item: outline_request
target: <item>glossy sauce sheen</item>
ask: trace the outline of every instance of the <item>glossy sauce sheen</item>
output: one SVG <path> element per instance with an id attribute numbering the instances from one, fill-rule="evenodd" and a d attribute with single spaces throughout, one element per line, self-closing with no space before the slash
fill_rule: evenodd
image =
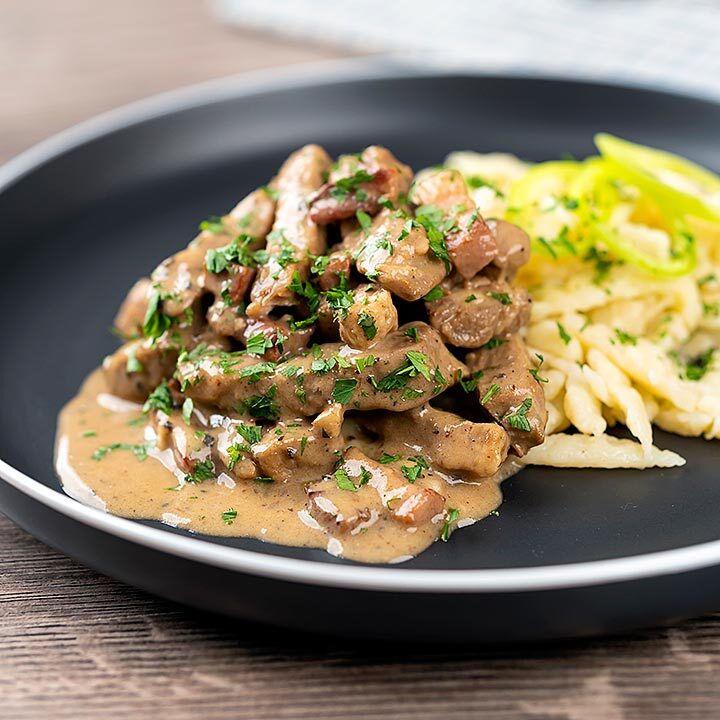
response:
<path id="1" fill-rule="evenodd" d="M 354 533 L 346 532 L 333 537 L 307 513 L 308 499 L 303 482 L 266 483 L 231 480 L 226 476 L 194 484 L 181 484 L 182 473 L 169 458 L 171 454 L 150 449 L 146 460 L 137 459 L 130 450 L 117 449 L 96 460 L 91 457 L 98 448 L 115 443 L 137 445 L 147 442 L 149 429 L 139 406 L 109 395 L 100 369 L 89 376 L 77 396 L 67 404 L 60 415 L 56 448 L 56 467 L 66 492 L 80 501 L 119 516 L 136 519 L 152 519 L 193 532 L 210 535 L 252 537 L 283 545 L 324 548 L 332 554 L 367 563 L 401 562 L 416 555 L 439 537 L 444 521 L 442 515 L 418 527 L 409 527 L 395 521 L 381 518 L 371 526 Z M 457 508 L 459 515 L 458 528 L 471 524 L 492 512 L 501 502 L 500 481 L 518 471 L 520 465 L 511 458 L 495 477 L 476 482 L 449 482 L 438 474 L 428 472 L 416 482 L 416 487 L 431 487 L 446 498 L 446 507 Z M 356 437 L 353 444 L 367 451 L 373 444 Z M 418 449 L 408 447 L 407 454 L 412 456 Z"/>

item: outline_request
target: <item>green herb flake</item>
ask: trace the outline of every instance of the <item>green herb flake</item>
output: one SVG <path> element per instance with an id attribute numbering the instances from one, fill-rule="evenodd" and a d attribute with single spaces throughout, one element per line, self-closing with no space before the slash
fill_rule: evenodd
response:
<path id="1" fill-rule="evenodd" d="M 444 297 L 444 292 L 440 286 L 436 286 L 436 287 L 432 289 L 424 296 L 423 295 L 423 300 L 427 302 L 432 302 L 440 299 Z"/>
<path id="2" fill-rule="evenodd" d="M 81 437 L 86 438 L 93 437 L 97 436 L 97 432 L 93 430 L 86 430 L 81 433 Z"/>
<path id="3" fill-rule="evenodd" d="M 417 326 L 413 326 L 404 329 L 403 334 L 412 340 L 416 343 L 419 342 L 419 335 Z"/>
<path id="4" fill-rule="evenodd" d="M 182 408 L 182 415 L 184 420 L 187 425 L 190 425 L 191 420 L 194 408 L 194 404 L 192 398 L 186 398 L 183 403 Z"/>
<path id="5" fill-rule="evenodd" d="M 186 483 L 197 484 L 215 477 L 215 468 L 212 459 L 209 458 L 202 461 L 196 461 L 193 470 L 185 475 L 184 480 Z"/>
<path id="6" fill-rule="evenodd" d="M 480 401 L 481 404 L 484 405 L 492 399 L 495 395 L 501 391 L 501 387 L 497 383 L 493 383 L 489 388 L 485 394 Z"/>
<path id="7" fill-rule="evenodd" d="M 132 452 L 138 460 L 142 461 L 147 458 L 148 444 L 131 444 L 119 442 L 105 445 L 98 448 L 92 453 L 91 457 L 93 460 L 100 461 L 110 453 L 119 450 L 128 451 Z"/>
<path id="8" fill-rule="evenodd" d="M 173 405 L 172 396 L 167 382 L 164 378 L 161 383 L 151 392 L 144 404 L 142 410 L 146 414 L 153 410 L 158 410 L 168 414 L 172 413 Z"/>
<path id="9" fill-rule="evenodd" d="M 347 405 L 351 400 L 357 387 L 358 383 L 357 379 L 353 378 L 340 378 L 335 380 L 335 382 L 332 393 L 332 396 L 335 401 L 343 405 Z"/>
<path id="10" fill-rule="evenodd" d="M 137 357 L 137 346 L 133 345 L 127 353 L 126 372 L 129 374 L 142 372 L 144 368 L 142 364 Z"/>
<path id="11" fill-rule="evenodd" d="M 637 345 L 638 340 L 637 336 L 631 334 L 626 332 L 620 328 L 615 328 L 614 331 L 616 336 L 620 343 L 624 345 L 629 344 L 633 346 Z"/>
<path id="12" fill-rule="evenodd" d="M 465 299 L 465 303 L 470 303 L 477 299 L 477 295 L 473 294 L 469 294 Z"/>
<path id="13" fill-rule="evenodd" d="M 401 459 L 401 455 L 397 454 L 388 454 L 387 452 L 383 452 L 378 461 L 381 464 L 388 464 L 397 461 Z"/>
<path id="14" fill-rule="evenodd" d="M 234 521 L 237 517 L 237 512 L 234 508 L 230 508 L 221 514 L 222 521 L 227 525 L 232 525 Z"/>
<path id="15" fill-rule="evenodd" d="M 559 335 L 564 344 L 567 345 L 571 342 L 572 338 L 563 325 L 558 321 L 556 322 Z"/>
<path id="16" fill-rule="evenodd" d="M 527 418 L 527 414 L 532 406 L 533 402 L 532 398 L 527 397 L 518 408 L 506 415 L 503 419 L 511 428 L 527 432 L 531 430 L 530 424 Z"/>
<path id="17" fill-rule="evenodd" d="M 447 515 L 443 524 L 440 535 L 440 539 L 444 542 L 448 541 L 452 532 L 452 526 L 456 523 L 460 516 L 458 510 L 454 508 L 448 508 Z"/>
<path id="18" fill-rule="evenodd" d="M 207 231 L 214 234 L 219 234 L 224 232 L 223 218 L 219 216 L 213 216 L 201 222 L 198 228 L 202 231 Z"/>
<path id="19" fill-rule="evenodd" d="M 363 332 L 368 340 L 373 340 L 377 334 L 377 329 L 375 321 L 372 315 L 364 311 L 361 311 L 358 316 L 358 323 Z"/>
<path id="20" fill-rule="evenodd" d="M 414 464 L 410 465 L 405 465 L 401 466 L 401 471 L 402 473 L 410 483 L 414 483 L 418 478 L 422 477 L 422 470 L 429 470 L 429 464 L 423 456 L 418 455 L 407 459 Z"/>
<path id="21" fill-rule="evenodd" d="M 511 305 L 512 301 L 511 296 L 506 292 L 499 293 L 495 292 L 488 292 L 487 296 L 499 302 L 503 305 Z"/>

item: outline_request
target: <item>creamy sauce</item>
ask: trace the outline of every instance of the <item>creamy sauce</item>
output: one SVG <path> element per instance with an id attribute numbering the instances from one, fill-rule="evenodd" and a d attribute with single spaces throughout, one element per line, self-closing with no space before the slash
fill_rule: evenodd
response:
<path id="1" fill-rule="evenodd" d="M 99 460 L 92 457 L 99 448 L 117 443 L 141 446 L 154 436 L 138 405 L 114 398 L 109 394 L 102 372 L 97 370 L 89 376 L 77 396 L 67 404 L 60 415 L 56 448 L 56 468 L 66 492 L 81 502 L 127 518 L 158 520 L 170 526 L 208 535 L 251 537 L 283 545 L 322 548 L 331 554 L 369 563 L 402 562 L 415 556 L 438 538 L 444 523 L 443 513 L 417 528 L 374 515 L 352 531 L 330 535 L 308 511 L 308 497 L 302 482 L 268 483 L 235 480 L 225 473 L 197 484 L 183 483 L 184 473 L 176 466 L 171 452 L 150 448 L 145 459 L 138 458 L 130 449 L 119 449 L 108 452 Z M 414 486 L 434 489 L 446 498 L 446 507 L 458 510 L 457 528 L 469 525 L 491 513 L 501 502 L 500 481 L 517 472 L 520 466 L 516 459 L 509 459 L 496 476 L 476 482 L 461 482 L 435 472 L 427 472 Z M 407 454 L 413 454 L 422 448 L 415 447 Z"/>

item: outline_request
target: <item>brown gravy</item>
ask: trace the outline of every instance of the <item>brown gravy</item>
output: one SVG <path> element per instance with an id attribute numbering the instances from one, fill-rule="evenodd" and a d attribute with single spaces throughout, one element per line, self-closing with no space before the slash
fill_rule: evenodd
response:
<path id="1" fill-rule="evenodd" d="M 307 513 L 307 497 L 303 483 L 264 483 L 234 480 L 224 474 L 198 484 L 182 484 L 183 473 L 175 465 L 170 451 L 160 452 L 150 446 L 144 459 L 123 448 L 108 452 L 100 459 L 93 459 L 93 454 L 100 448 L 116 443 L 140 445 L 152 440 L 152 431 L 142 414 L 140 406 L 109 395 L 102 372 L 99 368 L 88 377 L 77 396 L 67 404 L 60 415 L 56 447 L 56 467 L 66 492 L 78 500 L 116 515 L 137 519 L 151 519 L 192 532 L 218 536 L 244 536 L 290 546 L 325 548 L 331 554 L 369 563 L 401 562 L 415 556 L 437 539 L 441 533 L 444 520 L 442 515 L 419 527 L 408 527 L 394 521 L 382 519 L 355 532 L 332 536 Z M 429 472 L 416 483 L 440 492 L 447 500 L 447 506 L 458 510 L 457 528 L 469 525 L 491 513 L 501 502 L 500 481 L 517 472 L 520 466 L 516 458 L 510 458 L 496 476 L 476 482 L 450 481 L 437 473 Z"/>

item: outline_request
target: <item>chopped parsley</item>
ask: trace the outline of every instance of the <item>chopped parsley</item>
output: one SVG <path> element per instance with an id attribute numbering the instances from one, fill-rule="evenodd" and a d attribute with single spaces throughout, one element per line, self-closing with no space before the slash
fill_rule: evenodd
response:
<path id="1" fill-rule="evenodd" d="M 246 342 L 246 349 L 247 353 L 257 355 L 262 355 L 273 346 L 273 342 L 262 332 L 257 332 L 248 338 Z"/>
<path id="2" fill-rule="evenodd" d="M 186 483 L 197 484 L 215 477 L 215 468 L 212 459 L 209 458 L 203 461 L 197 461 L 192 471 L 184 476 L 184 480 Z"/>
<path id="3" fill-rule="evenodd" d="M 471 189 L 476 189 L 486 187 L 492 190 L 498 198 L 503 198 L 504 194 L 495 183 L 491 182 L 480 176 L 475 175 L 465 177 L 466 182 Z"/>
<path id="4" fill-rule="evenodd" d="M 523 402 L 516 410 L 507 414 L 503 419 L 511 428 L 528 432 L 532 429 L 527 418 L 527 414 L 531 407 L 533 402 L 532 398 L 528 397 Z"/>
<path id="5" fill-rule="evenodd" d="M 270 484 L 274 483 L 274 479 L 272 477 L 266 476 L 258 476 L 254 478 L 254 481 L 263 484 Z"/>
<path id="6" fill-rule="evenodd" d="M 280 406 L 273 401 L 277 394 L 277 387 L 273 384 L 265 394 L 253 395 L 238 404 L 240 411 L 248 414 L 255 418 L 263 420 L 276 420 L 280 413 Z"/>
<path id="7" fill-rule="evenodd" d="M 263 185 L 260 189 L 263 193 L 265 193 L 267 197 L 274 201 L 278 201 L 280 193 L 277 189 L 267 185 Z"/>
<path id="8" fill-rule="evenodd" d="M 377 358 L 372 354 L 363 357 L 355 358 L 354 363 L 355 367 L 358 372 L 362 372 L 366 368 L 371 366 L 375 364 Z"/>
<path id="9" fill-rule="evenodd" d="M 501 391 L 501 387 L 497 383 L 493 383 L 482 398 L 480 402 L 483 406 L 498 393 Z"/>
<path id="10" fill-rule="evenodd" d="M 487 295 L 491 298 L 499 302 L 503 305 L 511 305 L 512 301 L 511 296 L 506 292 L 499 293 L 495 292 L 488 292 Z"/>
<path id="11" fill-rule="evenodd" d="M 363 332 L 368 340 L 373 340 L 377 334 L 377 327 L 374 319 L 372 315 L 364 311 L 361 311 L 358 316 L 358 323 Z"/>
<path id="12" fill-rule="evenodd" d="M 219 216 L 212 216 L 206 220 L 205 220 L 200 223 L 199 228 L 202 231 L 208 231 L 214 234 L 218 234 L 224 232 L 223 218 Z"/>
<path id="13" fill-rule="evenodd" d="M 342 201 L 346 199 L 350 194 L 355 193 L 357 197 L 360 184 L 371 182 L 375 179 L 375 175 L 369 173 L 363 168 L 357 170 L 354 174 L 348 177 L 338 179 L 334 184 L 330 191 L 330 195 L 334 200 Z M 358 197 L 361 201 L 363 198 Z"/>
<path id="14" fill-rule="evenodd" d="M 343 405 L 347 405 L 351 400 L 357 387 L 358 383 L 357 379 L 353 378 L 340 378 L 335 380 L 335 383 L 332 392 L 333 399 Z"/>
<path id="15" fill-rule="evenodd" d="M 418 329 L 415 325 L 404 329 L 403 334 L 411 339 L 416 343 L 419 342 L 419 338 Z"/>
<path id="16" fill-rule="evenodd" d="M 186 398 L 183 403 L 182 408 L 182 415 L 184 420 L 187 425 L 190 425 L 191 420 L 194 408 L 194 404 L 192 398 Z"/>
<path id="17" fill-rule="evenodd" d="M 158 338 L 172 326 L 173 319 L 161 311 L 161 303 L 163 299 L 168 299 L 171 295 L 163 293 L 155 289 L 150 296 L 145 316 L 143 322 L 143 336 L 154 340 Z"/>
<path id="18" fill-rule="evenodd" d="M 374 387 L 378 390 L 386 392 L 405 387 L 411 378 L 421 375 L 427 380 L 431 381 L 430 370 L 428 364 L 428 357 L 422 353 L 415 351 L 410 351 L 405 354 L 406 360 L 398 367 L 379 381 L 372 380 Z"/>
<path id="19" fill-rule="evenodd" d="M 702 379 L 711 368 L 712 363 L 716 350 L 715 348 L 709 348 L 692 360 L 687 362 L 683 368 L 682 376 L 689 381 L 698 381 Z"/>
<path id="20" fill-rule="evenodd" d="M 237 512 L 234 508 L 230 508 L 222 513 L 221 517 L 223 521 L 226 525 L 232 525 L 234 521 L 237 517 Z"/>
<path id="21" fill-rule="evenodd" d="M 470 378 L 466 380 L 462 378 L 462 371 L 458 369 L 458 374 L 457 379 L 459 384 L 464 392 L 469 393 L 475 391 L 477 388 L 479 379 L 483 377 L 484 373 L 480 370 L 473 372 Z"/>
<path id="22" fill-rule="evenodd" d="M 718 282 L 717 274 L 713 272 L 706 275 L 699 279 L 698 279 L 697 283 L 701 287 L 710 283 L 714 283 Z"/>
<path id="23" fill-rule="evenodd" d="M 423 296 L 423 300 L 427 302 L 432 302 L 440 299 L 444 296 L 444 292 L 440 286 L 436 286 Z"/>
<path id="24" fill-rule="evenodd" d="M 305 300 L 309 310 L 313 314 L 317 309 L 320 302 L 320 295 L 313 285 L 308 281 L 303 282 L 297 270 L 293 275 L 291 282 L 288 287 L 293 292 L 299 297 Z M 316 257 L 316 262 L 321 259 Z"/>
<path id="25" fill-rule="evenodd" d="M 128 374 L 142 372 L 144 368 L 142 364 L 138 359 L 136 355 L 137 351 L 137 346 L 133 345 L 127 353 L 126 371 Z"/>
<path id="26" fill-rule="evenodd" d="M 110 453 L 119 450 L 129 451 L 133 453 L 138 460 L 142 461 L 147 458 L 148 444 L 131 444 L 118 442 L 106 445 L 97 448 L 92 454 L 91 457 L 93 460 L 100 461 Z"/>
<path id="27" fill-rule="evenodd" d="M 622 345 L 629 344 L 635 346 L 638 340 L 637 336 L 631 334 L 626 332 L 620 328 L 615 328 L 614 331 L 617 338 Z"/>
<path id="28" fill-rule="evenodd" d="M 333 473 L 337 487 L 342 490 L 353 492 L 357 492 L 363 485 L 366 485 L 372 476 L 369 470 L 362 465 L 357 485 L 353 481 L 348 474 L 346 469 L 341 467 Z"/>
<path id="29" fill-rule="evenodd" d="M 258 382 L 262 377 L 273 374 L 277 365 L 272 362 L 263 362 L 243 367 L 236 373 L 239 379 L 247 379 L 251 383 Z"/>
<path id="30" fill-rule="evenodd" d="M 370 229 L 372 225 L 372 217 L 362 210 L 358 210 L 356 213 L 356 217 L 359 224 L 361 228 L 366 236 L 369 234 Z"/>
<path id="31" fill-rule="evenodd" d="M 507 339 L 499 338 L 493 338 L 481 346 L 481 349 L 490 350 L 494 349 L 503 345 L 509 341 Z"/>
<path id="32" fill-rule="evenodd" d="M 304 453 L 309 439 L 308 436 L 304 435 L 301 437 L 300 446 L 300 455 L 302 456 Z"/>
<path id="33" fill-rule="evenodd" d="M 408 461 L 414 463 L 411 465 L 401 465 L 401 471 L 402 473 L 410 483 L 414 483 L 418 478 L 422 477 L 422 471 L 429 469 L 429 465 L 426 459 L 420 455 L 408 458 Z"/>
<path id="34" fill-rule="evenodd" d="M 250 445 L 255 444 L 260 442 L 262 437 L 262 429 L 260 426 L 243 424 L 239 424 L 235 426 L 236 432 L 247 441 Z"/>
<path id="35" fill-rule="evenodd" d="M 559 335 L 564 344 L 567 345 L 571 342 L 572 338 L 563 325 L 558 321 L 556 322 Z"/>
<path id="36" fill-rule="evenodd" d="M 452 219 L 443 222 L 443 212 L 438 208 L 431 205 L 425 205 L 417 208 L 414 224 L 421 226 L 426 232 L 430 249 L 436 257 L 444 263 L 446 271 L 449 273 L 451 269 L 451 264 L 447 246 L 445 239 L 445 233 L 451 229 L 454 223 Z"/>
<path id="37" fill-rule="evenodd" d="M 143 413 L 146 414 L 152 410 L 159 410 L 167 414 L 171 414 L 173 407 L 173 402 L 171 393 L 167 382 L 164 378 L 161 383 L 151 392 L 143 406 Z"/>
<path id="38" fill-rule="evenodd" d="M 539 374 L 540 369 L 545 361 L 544 356 L 538 353 L 535 353 L 536 357 L 537 357 L 539 362 L 536 368 L 532 368 L 528 371 L 538 383 L 545 383 L 549 382 L 548 378 L 541 377 Z"/>
<path id="39" fill-rule="evenodd" d="M 348 289 L 346 277 L 341 275 L 339 284 L 325 292 L 324 296 L 330 306 L 333 310 L 335 317 L 344 320 L 347 316 L 348 310 L 354 303 L 354 298 L 352 292 Z"/>
<path id="40" fill-rule="evenodd" d="M 250 251 L 250 246 L 256 240 L 253 236 L 243 234 L 235 238 L 232 242 L 225 246 L 220 248 L 212 248 L 207 251 L 205 261 L 206 269 L 211 273 L 216 274 L 225 271 L 233 263 L 249 267 L 256 267 L 264 257 L 263 253 L 258 254 Z"/>
<path id="41" fill-rule="evenodd" d="M 379 459 L 379 463 L 384 464 L 388 464 L 397 461 L 401 459 L 401 455 L 397 454 L 396 455 L 392 454 L 388 454 L 387 452 L 383 452 Z"/>
<path id="42" fill-rule="evenodd" d="M 86 438 L 93 437 L 97 436 L 97 432 L 93 430 L 86 430 L 81 433 L 81 437 Z"/>
<path id="43" fill-rule="evenodd" d="M 459 511 L 454 508 L 449 508 L 440 534 L 440 538 L 443 542 L 447 542 L 452 532 L 452 526 L 459 518 Z"/>
<path id="44" fill-rule="evenodd" d="M 470 303 L 477 299 L 477 296 L 474 294 L 469 294 L 465 299 L 465 303 Z"/>

